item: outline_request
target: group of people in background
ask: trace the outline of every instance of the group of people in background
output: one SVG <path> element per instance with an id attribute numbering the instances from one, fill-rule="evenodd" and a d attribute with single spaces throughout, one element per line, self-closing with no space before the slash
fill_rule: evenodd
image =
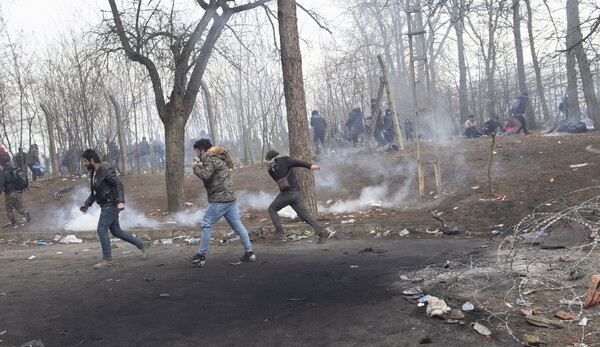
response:
<path id="1" fill-rule="evenodd" d="M 393 112 L 388 108 L 384 112 L 378 104 L 377 99 L 371 99 L 371 116 L 365 116 L 360 106 L 356 105 L 352 106 L 346 121 L 339 127 L 335 133 L 334 146 L 340 147 L 344 147 L 348 144 L 353 147 L 357 147 L 366 143 L 368 135 L 368 131 L 373 130 L 373 137 L 379 147 L 389 146 L 394 149 L 395 139 L 393 117 Z M 326 149 L 326 141 L 325 141 L 327 126 L 327 122 L 324 116 L 317 110 L 312 110 L 310 125 L 313 129 L 315 154 L 319 154 Z M 408 118 L 400 128 L 404 128 L 404 134 L 407 141 L 414 140 L 413 134 L 415 130 L 412 122 Z"/>
<path id="2" fill-rule="evenodd" d="M 528 100 L 528 92 L 523 92 L 516 98 L 509 103 L 508 108 L 509 114 L 503 127 L 500 123 L 499 118 L 500 117 L 494 116 L 490 119 L 480 128 L 476 120 L 474 115 L 469 115 L 469 117 L 464 124 L 464 136 L 467 138 L 475 138 L 484 135 L 488 136 L 497 134 L 502 135 L 512 135 L 520 133 L 527 135 L 531 133 L 527 128 L 526 116 L 525 116 Z"/>

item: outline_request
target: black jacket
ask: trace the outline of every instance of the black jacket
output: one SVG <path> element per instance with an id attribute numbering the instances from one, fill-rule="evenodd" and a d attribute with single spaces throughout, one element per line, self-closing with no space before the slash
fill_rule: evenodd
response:
<path id="1" fill-rule="evenodd" d="M 104 161 L 97 170 L 91 170 L 91 193 L 83 205 L 90 206 L 95 202 L 102 207 L 105 206 L 116 205 L 119 203 L 124 203 L 124 191 L 122 182 L 117 177 L 115 170 L 106 163 Z"/>
<path id="2" fill-rule="evenodd" d="M 271 161 L 268 172 L 275 182 L 276 181 L 284 177 L 289 173 L 288 180 L 290 187 L 281 191 L 297 191 L 301 190 L 294 172 L 292 169 L 294 167 L 302 167 L 310 169 L 312 164 L 303 161 L 291 159 L 290 157 L 286 156 L 278 156 Z"/>
<path id="3" fill-rule="evenodd" d="M 10 162 L 5 164 L 4 168 L 2 169 L 2 173 L 0 176 L 0 194 L 3 190 L 5 194 L 9 194 L 16 191 L 22 191 L 17 188 L 15 180 L 12 172 L 16 169 Z"/>
<path id="4" fill-rule="evenodd" d="M 325 119 L 322 115 L 318 114 L 311 116 L 311 127 L 313 127 L 315 133 L 324 133 L 326 130 L 327 124 Z"/>

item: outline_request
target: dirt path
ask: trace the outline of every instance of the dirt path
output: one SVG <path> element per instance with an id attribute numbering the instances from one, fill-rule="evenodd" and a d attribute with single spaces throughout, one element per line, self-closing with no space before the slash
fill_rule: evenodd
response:
<path id="1" fill-rule="evenodd" d="M 95 242 L 71 245 L 35 246 L 1 246 L 0 302 L 3 316 L 0 331 L 8 331 L 0 337 L 3 346 L 14 346 L 38 338 L 47 346 L 190 346 L 194 345 L 265 346 L 417 346 L 421 338 L 428 337 L 438 346 L 501 346 L 518 345 L 505 332 L 492 326 L 493 338 L 487 339 L 477 334 L 467 323 L 482 318 L 475 314 L 467 316 L 465 325 L 447 325 L 443 320 L 425 317 L 425 308 L 408 303 L 396 290 L 389 290 L 399 279 L 400 274 L 431 263 L 442 263 L 447 259 L 459 257 L 481 249 L 482 240 L 454 238 L 452 244 L 441 238 L 420 239 L 414 238 L 331 240 L 324 246 L 309 242 L 287 243 L 263 240 L 254 243 L 259 260 L 255 263 L 230 266 L 243 253 L 239 241 L 220 247 L 212 244 L 205 268 L 197 268 L 183 260 L 183 256 L 194 252 L 196 245 L 155 246 L 149 259 L 143 260 L 135 248 L 120 241 L 113 253 L 116 265 L 106 270 L 93 270 L 92 266 L 100 257 L 99 243 Z M 385 253 L 358 253 L 366 247 L 385 249 Z"/>

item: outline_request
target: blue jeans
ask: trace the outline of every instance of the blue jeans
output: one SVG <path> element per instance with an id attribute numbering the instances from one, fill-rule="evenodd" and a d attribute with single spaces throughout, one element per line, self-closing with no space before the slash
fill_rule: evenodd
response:
<path id="1" fill-rule="evenodd" d="M 142 247 L 142 241 L 138 238 L 125 231 L 120 228 L 119 219 L 119 214 L 120 212 L 115 205 L 110 205 L 101 207 L 101 212 L 98 223 L 97 231 L 101 244 L 103 256 L 103 260 L 112 260 L 110 239 L 108 233 L 109 229 L 113 236 L 114 236 L 130 243 L 141 249 Z"/>
<path id="2" fill-rule="evenodd" d="M 221 217 L 225 217 L 230 227 L 239 235 L 245 251 L 252 251 L 252 247 L 247 230 L 245 228 L 240 220 L 239 213 L 237 208 L 236 201 L 224 203 L 214 202 L 209 203 L 208 207 L 200 224 L 201 226 L 201 240 L 198 252 L 201 255 L 206 255 L 211 239 L 212 227 L 219 221 Z"/>

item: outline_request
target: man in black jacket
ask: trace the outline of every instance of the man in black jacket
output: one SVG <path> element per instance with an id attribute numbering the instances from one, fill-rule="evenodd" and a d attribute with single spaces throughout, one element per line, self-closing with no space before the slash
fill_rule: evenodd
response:
<path id="1" fill-rule="evenodd" d="M 18 187 L 14 173 L 15 168 L 11 163 L 9 158 L 5 158 L 0 161 L 0 166 L 2 167 L 2 171 L 0 175 L 0 194 L 3 190 L 5 194 L 5 208 L 7 217 L 10 222 L 6 227 L 11 227 L 16 228 L 18 226 L 13 209 L 25 217 L 27 222 L 31 222 L 31 216 L 29 211 L 23 208 L 22 197 L 23 190 Z M 26 175 L 25 171 L 21 171 L 21 174 Z"/>
<path id="2" fill-rule="evenodd" d="M 106 162 L 101 163 L 97 152 L 92 149 L 87 149 L 82 154 L 85 166 L 91 173 L 91 193 L 85 202 L 80 208 L 80 211 L 86 212 L 91 205 L 95 202 L 100 206 L 101 210 L 100 217 L 98 223 L 97 230 L 101 244 L 103 256 L 103 260 L 99 263 L 94 265 L 94 269 L 98 269 L 112 266 L 111 246 L 108 231 L 114 236 L 130 243 L 134 245 L 141 250 L 144 258 L 147 258 L 150 242 L 142 242 L 140 239 L 121 229 L 119 221 L 119 212 L 125 209 L 123 184 L 117 177 L 115 170 Z"/>
<path id="3" fill-rule="evenodd" d="M 287 206 L 291 206 L 297 214 L 299 218 L 307 223 L 315 230 L 318 237 L 318 245 L 326 242 L 335 232 L 329 229 L 323 228 L 308 212 L 304 203 L 302 192 L 292 169 L 294 167 L 303 167 L 312 170 L 320 170 L 319 166 L 302 161 L 294 160 L 287 156 L 280 156 L 277 151 L 271 150 L 266 154 L 267 165 L 269 174 L 280 186 L 280 193 L 270 205 L 267 210 L 276 230 L 276 234 L 281 235 L 284 233 L 282 224 L 277 212 Z M 288 186 L 280 184 L 280 180 L 287 178 Z"/>
<path id="4" fill-rule="evenodd" d="M 317 110 L 313 110 L 311 114 L 311 120 L 310 124 L 313 129 L 314 133 L 314 143 L 316 151 L 315 154 L 320 154 L 319 141 L 324 152 L 325 150 L 325 136 L 327 125 L 327 123 L 325 119 Z"/>

